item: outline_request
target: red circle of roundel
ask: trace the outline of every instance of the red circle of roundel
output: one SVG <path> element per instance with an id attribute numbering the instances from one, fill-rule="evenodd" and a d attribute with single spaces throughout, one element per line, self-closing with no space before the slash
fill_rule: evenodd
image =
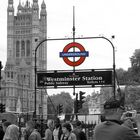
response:
<path id="1" fill-rule="evenodd" d="M 80 59 L 74 62 L 71 61 L 67 58 L 69 57 L 63 57 L 64 62 L 70 66 L 78 66 L 84 62 L 85 58 L 86 57 L 80 57 Z M 75 42 L 71 42 L 73 43 L 69 43 L 68 46 L 67 44 L 63 50 L 63 52 L 66 52 L 64 53 L 68 52 L 69 49 L 75 47 L 79 49 L 81 51 L 85 51 L 84 47 L 80 44 Z"/>

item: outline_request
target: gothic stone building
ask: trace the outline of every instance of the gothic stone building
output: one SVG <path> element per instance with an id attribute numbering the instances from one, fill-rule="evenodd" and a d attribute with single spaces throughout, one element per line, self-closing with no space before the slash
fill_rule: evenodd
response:
<path id="1" fill-rule="evenodd" d="M 35 49 L 36 47 L 38 42 L 45 38 L 46 38 L 47 28 L 47 24 L 46 26 L 47 20 L 46 5 L 44 1 L 42 3 L 40 13 L 39 10 L 38 0 L 33 0 L 32 5 L 27 0 L 25 4 L 20 2 L 17 8 L 17 13 L 15 13 L 14 5 L 14 1 L 12 0 L 8 0 L 7 17 L 7 60 L 6 65 L 4 71 L 4 76 L 2 81 L 2 85 L 3 87 L 1 91 L 2 92 L 1 96 L 1 102 L 6 105 L 6 110 L 9 111 L 34 112 L 34 76 L 35 78 L 34 69 L 34 56 Z M 36 106 L 37 110 L 37 114 L 40 114 L 40 108 L 45 116 L 47 113 L 47 103 L 46 94 L 43 89 L 42 91 L 37 89 L 37 102 Z M 37 70 L 45 70 L 46 68 L 46 43 L 43 43 L 39 48 L 37 51 Z"/>

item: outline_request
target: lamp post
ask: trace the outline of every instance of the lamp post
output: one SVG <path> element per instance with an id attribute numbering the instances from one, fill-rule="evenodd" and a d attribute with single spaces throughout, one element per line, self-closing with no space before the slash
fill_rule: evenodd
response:
<path id="1" fill-rule="evenodd" d="M 35 119 L 36 117 L 36 89 L 37 91 L 36 82 L 36 78 L 37 68 L 36 64 L 37 58 L 36 59 L 37 53 L 37 51 L 41 44 L 45 42 L 46 41 L 53 41 L 68 40 L 74 40 L 72 39 L 79 40 L 86 40 L 90 39 L 88 40 L 93 39 L 103 39 L 107 41 L 111 44 L 113 52 L 113 88 L 114 86 L 113 93 L 115 99 L 115 92 L 116 94 L 115 88 L 116 90 L 115 77 L 115 48 L 112 42 L 107 38 L 103 36 L 98 36 L 100 37 L 88 37 L 74 38 L 59 38 L 49 39 L 51 38 L 47 39 L 47 38 L 42 40 L 42 42 L 41 40 L 35 49 L 35 65 L 34 69 L 35 73 L 35 100 L 34 104 L 35 102 L 34 107 L 35 107 L 34 114 Z"/>

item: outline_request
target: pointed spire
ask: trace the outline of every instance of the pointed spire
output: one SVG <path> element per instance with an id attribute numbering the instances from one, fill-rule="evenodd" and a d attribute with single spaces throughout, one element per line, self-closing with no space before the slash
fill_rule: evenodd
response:
<path id="1" fill-rule="evenodd" d="M 46 9 L 46 5 L 44 1 L 44 0 L 43 1 L 41 5 L 41 9 Z"/>
<path id="2" fill-rule="evenodd" d="M 46 11 L 46 5 L 44 1 L 45 0 L 43 0 L 41 5 L 41 9 L 40 16 L 46 16 L 47 12 Z"/>
<path id="3" fill-rule="evenodd" d="M 29 5 L 29 1 L 27 0 L 26 2 L 27 8 Z"/>
<path id="4" fill-rule="evenodd" d="M 22 8 L 23 8 L 21 4 L 21 0 L 19 0 L 18 11 L 18 12 L 22 10 Z"/>
<path id="5" fill-rule="evenodd" d="M 13 4 L 13 0 L 8 0 L 8 9 L 9 7 L 11 11 L 11 9 L 14 10 Z"/>
<path id="6" fill-rule="evenodd" d="M 26 7 L 29 8 L 30 8 L 30 4 L 29 0 L 27 0 L 26 3 Z"/>
<path id="7" fill-rule="evenodd" d="M 29 4 L 28 0 L 26 0 L 26 3 L 24 7 L 26 8 L 24 9 L 28 9 L 29 5 Z"/>

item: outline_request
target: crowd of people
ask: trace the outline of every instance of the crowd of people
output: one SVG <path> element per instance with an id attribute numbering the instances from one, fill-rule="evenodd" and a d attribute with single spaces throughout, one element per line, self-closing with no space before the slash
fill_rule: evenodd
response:
<path id="1" fill-rule="evenodd" d="M 44 137 L 42 138 L 40 133 L 37 128 L 36 124 L 37 123 L 32 120 L 27 121 L 25 125 L 25 129 L 22 132 L 22 136 L 21 134 L 18 126 L 9 122 L 5 120 L 2 120 L 0 130 L 0 140 L 43 140 L 41 139 L 46 140 L 87 140 L 86 135 L 82 129 L 82 124 L 80 121 L 76 121 L 75 124 L 76 125 L 73 125 L 69 122 L 67 122 L 61 123 L 59 119 L 60 118 L 56 118 L 56 120 L 51 120 L 51 119 L 47 121 L 47 126 L 44 133 Z"/>
<path id="2" fill-rule="evenodd" d="M 18 126 L 9 122 L 5 120 L 2 120 L 0 130 L 0 140 L 88 140 L 87 139 L 85 132 L 83 131 L 82 124 L 81 122 L 77 120 L 73 125 L 69 122 L 60 122 L 59 117 L 54 120 L 51 119 L 47 121 L 46 129 L 45 129 L 43 137 L 42 138 L 39 130 L 37 126 L 37 123 L 32 120 L 26 122 L 26 124 L 25 128 L 22 133 L 22 139 L 21 139 L 20 130 Z M 105 102 L 104 107 L 104 112 L 102 117 L 101 115 L 101 123 L 95 126 L 93 140 L 140 140 L 140 137 L 133 124 L 134 120 L 134 118 L 130 117 L 125 117 L 124 115 L 125 109 L 124 107 L 119 100 L 113 98 Z"/>

